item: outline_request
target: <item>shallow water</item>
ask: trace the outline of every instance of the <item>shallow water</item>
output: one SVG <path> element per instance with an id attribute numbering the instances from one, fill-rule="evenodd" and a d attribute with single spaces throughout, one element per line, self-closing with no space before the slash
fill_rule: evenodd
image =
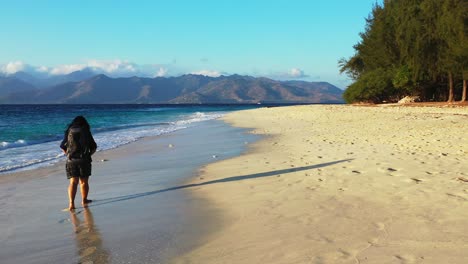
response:
<path id="1" fill-rule="evenodd" d="M 49 166 L 65 158 L 58 146 L 63 138 L 63 133 L 67 125 L 76 115 L 82 115 L 87 118 L 91 126 L 93 134 L 98 145 L 98 151 L 115 148 L 137 140 L 143 137 L 160 135 L 195 126 L 201 122 L 218 118 L 230 111 L 254 107 L 252 106 L 174 106 L 142 105 L 0 105 L 0 174 L 20 170 L 31 169 L 43 166 Z"/>
<path id="2" fill-rule="evenodd" d="M 85 263 L 89 261 L 96 263 L 166 263 L 171 257 L 179 255 L 193 247 L 213 228 L 216 222 L 216 209 L 211 207 L 205 202 L 190 196 L 188 190 L 192 187 L 183 183 L 195 174 L 198 168 L 204 164 L 237 155 L 246 149 L 246 144 L 258 138 L 242 129 L 230 127 L 221 121 L 212 120 L 190 128 L 178 131 L 166 136 L 142 140 L 109 152 L 98 153 L 99 158 L 110 159 L 105 162 L 99 162 L 96 158 L 93 164 L 93 174 L 90 179 L 90 198 L 95 200 L 87 210 L 78 207 L 76 215 L 61 211 L 67 204 L 66 192 L 67 182 L 64 172 L 55 173 L 20 183 L 10 182 L 0 185 L 0 239 L 0 255 L 3 263 Z M 81 198 L 78 192 L 77 201 Z"/>

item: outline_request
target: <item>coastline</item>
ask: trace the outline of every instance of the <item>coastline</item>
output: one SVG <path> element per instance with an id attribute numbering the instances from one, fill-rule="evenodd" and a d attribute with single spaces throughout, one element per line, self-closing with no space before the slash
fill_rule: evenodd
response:
<path id="1" fill-rule="evenodd" d="M 190 186 L 185 186 L 185 182 L 196 175 L 196 169 L 204 164 L 238 155 L 242 152 L 247 141 L 255 140 L 254 136 L 246 134 L 244 129 L 236 128 L 218 120 L 211 120 L 199 125 L 161 136 L 147 137 L 115 149 L 98 152 L 93 157 L 93 174 L 90 179 L 90 198 L 94 200 L 87 209 L 79 207 L 74 214 L 62 210 L 67 206 L 66 188 L 68 184 L 65 175 L 63 161 L 48 167 L 1 175 L 0 180 L 0 203 L 2 207 L 0 214 L 0 254 L 4 263 L 62 263 L 64 258 L 73 262 L 124 263 L 131 261 L 166 263 L 168 259 L 187 251 L 194 247 L 222 221 L 217 219 L 218 211 L 202 198 L 194 197 L 186 191 Z M 78 191 L 76 199 L 81 197 Z"/>
<path id="2" fill-rule="evenodd" d="M 194 196 L 206 199 L 223 214 L 222 228 L 209 236 L 207 241 L 187 254 L 172 261 L 176 263 L 466 263 L 468 256 L 466 249 L 468 238 L 466 223 L 468 216 L 468 169 L 466 162 L 468 155 L 468 137 L 463 133 L 468 124 L 468 111 L 464 108 L 404 107 L 374 107 L 318 105 L 314 106 L 295 106 L 238 111 L 227 115 L 224 120 L 237 127 L 254 129 L 252 133 L 264 135 L 263 139 L 249 146 L 249 151 L 243 155 L 204 166 L 200 171 L 200 176 L 191 182 L 200 188 L 190 190 Z"/>

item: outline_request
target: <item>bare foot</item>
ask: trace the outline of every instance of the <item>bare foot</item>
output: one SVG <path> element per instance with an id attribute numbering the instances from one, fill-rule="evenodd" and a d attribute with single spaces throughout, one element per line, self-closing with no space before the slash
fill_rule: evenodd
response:
<path id="1" fill-rule="evenodd" d="M 82 201 L 82 204 L 84 207 L 87 206 L 90 202 L 91 204 L 92 200 L 86 199 Z"/>
<path id="2" fill-rule="evenodd" d="M 71 211 L 75 210 L 76 209 L 74 204 L 70 204 L 68 209 Z"/>

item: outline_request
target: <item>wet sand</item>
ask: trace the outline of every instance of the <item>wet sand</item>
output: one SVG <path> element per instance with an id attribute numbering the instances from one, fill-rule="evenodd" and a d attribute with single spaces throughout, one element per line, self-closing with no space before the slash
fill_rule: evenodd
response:
<path id="1" fill-rule="evenodd" d="M 247 135 L 244 129 L 232 127 L 221 121 L 209 121 L 196 127 L 185 129 L 164 136 L 148 138 L 111 150 L 97 153 L 93 158 L 93 174 L 90 179 L 90 199 L 94 200 L 86 210 L 80 206 L 72 213 L 61 210 L 68 206 L 66 190 L 68 183 L 65 174 L 63 162 L 54 166 L 0 176 L 0 260 L 1 264 L 19 263 L 167 263 L 169 259 L 185 252 L 204 241 L 205 234 L 209 234 L 222 221 L 217 209 L 213 207 L 203 198 L 191 196 L 187 189 L 198 187 L 186 185 L 186 181 L 194 176 L 198 167 L 209 162 L 239 155 L 246 146 L 246 142 L 254 140 L 255 136 Z M 80 205 L 81 195 L 78 190 L 75 204 Z"/>
<path id="2" fill-rule="evenodd" d="M 432 263 L 468 264 L 468 112 L 467 108 L 327 106 L 319 105 L 255 109 L 229 114 L 225 119 L 236 126 L 255 129 L 253 133 L 267 136 L 262 140 L 253 144 L 247 154 L 208 165 L 200 169 L 201 177 L 191 182 L 199 188 L 190 190 L 194 196 L 207 200 L 222 212 L 222 228 L 208 236 L 204 243 L 190 252 L 174 260 L 175 263 Z M 210 181 L 217 184 L 203 184 Z"/>

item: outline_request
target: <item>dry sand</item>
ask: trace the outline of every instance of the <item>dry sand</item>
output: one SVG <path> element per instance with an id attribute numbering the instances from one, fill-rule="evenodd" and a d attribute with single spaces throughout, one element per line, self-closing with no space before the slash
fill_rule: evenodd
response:
<path id="1" fill-rule="evenodd" d="M 256 128 L 252 133 L 269 135 L 253 145 L 247 154 L 209 165 L 201 169 L 201 176 L 192 183 L 207 183 L 190 190 L 197 196 L 207 199 L 223 212 L 223 227 L 209 236 L 206 242 L 173 262 L 178 263 L 452 263 L 468 263 L 468 181 L 468 108 L 434 108 L 327 106 L 322 105 L 256 109 L 231 113 L 224 119 L 238 127 Z"/>

